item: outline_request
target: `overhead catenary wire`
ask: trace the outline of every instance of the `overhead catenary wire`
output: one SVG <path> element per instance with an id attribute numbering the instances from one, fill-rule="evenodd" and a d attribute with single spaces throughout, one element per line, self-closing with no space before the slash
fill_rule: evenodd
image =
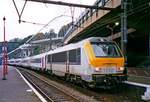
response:
<path id="1" fill-rule="evenodd" d="M 56 17 L 55 17 L 46 24 L 43 24 L 32 22 L 20 20 L 24 22 L 24 23 L 28 23 L 38 25 L 45 25 L 36 33 L 38 33 L 44 29 L 45 27 L 49 26 L 50 23 L 55 20 L 59 18 L 65 16 L 63 17 L 67 17 L 71 18 L 71 16 L 67 15 L 63 15 L 66 13 L 64 12 L 63 14 Z M 33 35 L 30 39 L 25 42 L 25 44 L 26 44 L 36 36 L 36 35 L 37 34 Z M 19 47 L 14 50 L 8 53 L 8 55 L 20 49 L 20 47 Z"/>
<path id="2" fill-rule="evenodd" d="M 49 26 L 50 23 L 56 19 L 64 16 L 69 17 L 71 16 L 65 15 L 60 15 L 56 17 L 55 17 L 42 27 L 37 33 L 38 33 L 43 29 L 48 26 Z M 20 45 L 19 47 L 8 53 L 8 55 L 20 49 Z M 33 35 L 30 39 L 25 42 L 25 44 L 26 44 L 36 36 L 36 35 L 37 34 Z M 30 22 L 31 23 L 33 24 L 33 22 Z M 64 13 L 63 12 L 63 14 L 64 14 Z M 27 23 L 27 22 L 26 21 L 26 23 Z M 29 22 L 28 22 L 28 23 L 29 23 Z"/>
<path id="3" fill-rule="evenodd" d="M 108 19 L 101 22 L 101 25 L 98 28 L 101 27 L 107 24 L 107 23 L 110 23 L 112 22 L 119 19 L 117 17 L 120 17 L 120 15 L 117 15 L 117 16 L 111 17 L 110 19 Z M 128 14 L 127 15 L 130 15 L 136 12 L 141 11 L 143 9 L 146 9 L 142 7 L 145 6 L 146 4 L 144 4 L 133 9 L 132 9 L 127 12 Z M 39 32 L 49 25 L 49 23 L 50 23 L 56 19 L 62 17 L 62 16 L 67 16 L 67 15 L 61 15 L 53 18 L 52 20 L 49 21 L 48 23 L 44 25 L 38 32 Z M 29 41 L 32 40 L 35 35 L 32 37 L 26 43 L 28 43 Z M 94 27 L 94 29 L 91 29 L 91 30 L 97 29 L 97 27 Z M 139 9 L 139 8 L 142 8 L 142 9 Z M 135 10 L 135 12 L 133 12 Z M 84 27 L 82 27 L 83 29 Z M 130 13 L 131 12 L 131 14 Z M 114 18 L 116 18 L 114 19 Z M 147 7 L 146 7 L 147 8 Z M 138 10 L 137 9 L 138 9 Z M 132 11 L 132 12 L 131 12 Z M 71 16 L 72 17 L 72 16 Z"/>
<path id="4" fill-rule="evenodd" d="M 26 4 L 28 0 L 25 0 L 25 2 L 23 8 L 21 12 L 21 13 L 20 15 L 18 9 L 14 0 L 13 1 L 14 5 L 16 10 L 19 17 L 19 23 L 21 23 L 21 21 L 23 21 L 25 23 L 30 23 L 40 25 L 40 24 L 32 22 L 31 22 L 21 20 L 21 17 L 24 10 Z M 61 4 L 59 5 L 67 4 L 68 5 L 69 4 L 69 6 L 78 6 L 86 8 L 92 8 L 90 7 L 95 8 L 97 9 L 97 6 L 95 7 L 87 5 L 84 5 L 72 4 L 61 2 L 56 2 L 59 3 Z M 99 9 L 111 10 L 111 8 L 101 8 Z M 40 29 L 39 32 L 44 28 L 49 25 L 47 24 L 44 26 L 42 26 L 44 27 Z M 34 35 L 25 43 L 28 43 L 31 39 L 32 41 L 32 38 L 36 35 Z M 10 53 L 14 52 L 14 50 L 9 53 L 7 54 L 12 54 Z M 50 20 L 49 24 L 51 22 Z M 47 2 L 42 2 L 45 3 Z M 54 19 L 56 19 L 55 17 Z M 44 1 L 45 1 L 46 0 L 44 0 Z M 55 2 L 55 1 L 54 0 L 54 2 Z M 18 48 L 17 47 L 17 49 L 18 49 Z M 15 48 L 15 50 L 16 50 L 16 49 Z"/>
<path id="5" fill-rule="evenodd" d="M 44 25 L 45 25 L 45 24 L 33 22 L 29 21 L 21 20 L 21 22 L 26 23 L 37 25 L 41 25 L 39 26 Z"/>
<path id="6" fill-rule="evenodd" d="M 145 5 L 149 4 L 148 5 L 150 4 L 146 3 L 144 4 L 143 4 L 139 6 L 138 6 L 135 8 L 128 11 L 127 14 L 128 16 L 133 14 L 137 12 L 139 12 L 145 10 L 147 8 L 148 8 L 150 7 Z M 97 26 L 90 30 L 92 31 L 96 29 L 102 27 L 103 28 L 105 28 L 101 26 L 103 26 L 114 21 L 118 20 L 120 18 L 116 18 L 121 16 L 120 15 L 116 15 L 118 16 L 115 16 L 109 19 L 105 20 L 101 22 L 100 26 Z M 19 48 L 16 49 L 8 53 L 9 54 L 10 54 L 15 51 L 19 49 Z M 46 23 L 45 27 L 48 26 Z M 44 28 L 44 25 L 43 28 L 40 29 L 40 30 Z M 66 14 L 65 16 L 67 16 Z M 147 7 L 144 7 L 145 6 Z M 69 17 L 69 16 L 68 15 L 68 17 Z M 90 35 L 91 35 L 91 34 L 90 33 Z M 26 41 L 26 43 L 27 43 L 27 42 Z"/>
<path id="7" fill-rule="evenodd" d="M 64 2 L 60 1 L 44 0 L 26 0 L 29 1 L 36 2 L 45 3 L 58 5 L 67 6 L 77 7 L 84 8 L 96 9 L 107 10 L 112 10 L 115 8 L 104 7 L 100 7 L 93 5 L 95 6 L 87 5 L 77 4 Z"/>
<path id="8" fill-rule="evenodd" d="M 72 25 L 74 25 L 74 16 L 75 8 L 71 7 L 70 8 L 72 21 Z"/>
<path id="9" fill-rule="evenodd" d="M 40 29 L 37 33 L 41 32 L 42 30 L 48 26 L 49 26 L 50 23 L 59 18 L 64 17 L 64 16 L 68 17 L 70 16 L 64 15 L 63 16 L 64 12 L 62 15 L 57 16 L 52 19 Z M 37 36 L 35 35 L 33 35 L 30 39 L 25 42 L 28 43 L 35 37 L 33 36 Z"/>
<path id="10" fill-rule="evenodd" d="M 19 18 L 18 22 L 19 21 L 20 24 L 21 22 L 21 17 L 25 8 L 26 4 L 27 4 L 27 0 L 25 0 L 25 2 L 21 11 L 21 12 L 20 14 L 16 4 L 15 0 L 12 0 L 16 10 Z"/>

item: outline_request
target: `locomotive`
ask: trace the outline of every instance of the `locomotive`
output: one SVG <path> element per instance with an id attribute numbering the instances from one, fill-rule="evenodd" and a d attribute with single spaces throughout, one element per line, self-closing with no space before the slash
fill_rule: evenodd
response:
<path id="1" fill-rule="evenodd" d="M 127 74 L 124 67 L 125 59 L 119 48 L 116 43 L 112 41 L 108 41 L 106 38 L 98 37 L 92 37 L 83 40 L 76 43 L 69 44 L 41 54 L 24 58 L 16 59 L 11 59 L 8 61 L 10 66 L 11 65 L 15 65 L 19 66 L 26 67 L 36 70 L 48 72 L 49 74 L 54 75 L 65 78 L 68 81 L 84 84 L 85 84 L 91 87 L 111 87 L 124 81 L 127 80 Z"/>

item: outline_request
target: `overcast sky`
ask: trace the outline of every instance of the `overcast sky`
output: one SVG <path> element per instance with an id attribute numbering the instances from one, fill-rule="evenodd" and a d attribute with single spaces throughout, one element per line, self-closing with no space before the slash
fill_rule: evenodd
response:
<path id="1" fill-rule="evenodd" d="M 6 19 L 6 39 L 7 41 L 14 38 L 23 38 L 28 36 L 29 35 L 38 33 L 38 31 L 44 26 L 42 25 L 36 25 L 28 23 L 23 23 L 19 24 L 18 21 L 18 16 L 12 0 L 0 0 L 0 42 L 3 41 L 3 18 L 5 15 Z M 25 8 L 21 18 L 21 20 L 30 21 L 28 22 L 33 22 L 37 23 L 46 24 L 51 20 L 56 17 L 62 15 L 66 15 L 71 16 L 71 12 L 70 7 L 54 5 L 50 4 L 46 4 L 34 2 L 30 2 L 28 1 Z M 47 32 L 51 29 L 54 29 L 57 33 L 59 30 L 63 25 L 68 23 L 71 22 L 71 17 L 70 17 L 65 16 L 58 18 L 51 22 L 49 26 L 48 26 L 40 32 Z M 76 3 L 92 5 L 96 0 L 56 0 L 59 1 L 68 2 L 72 3 Z M 24 0 L 15 0 L 20 13 L 24 3 Z M 75 8 L 74 18 L 76 18 L 85 10 L 80 8 Z"/>

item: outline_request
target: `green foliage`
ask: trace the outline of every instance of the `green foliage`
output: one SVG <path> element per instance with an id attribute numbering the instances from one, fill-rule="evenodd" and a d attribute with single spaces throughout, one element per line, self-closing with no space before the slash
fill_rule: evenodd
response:
<path id="1" fill-rule="evenodd" d="M 71 23 L 68 24 L 63 26 L 62 26 L 60 30 L 59 29 L 58 37 L 64 37 L 64 36 L 66 32 L 69 28 L 71 25 Z"/>
<path id="2" fill-rule="evenodd" d="M 37 47 L 35 48 L 33 53 L 35 54 L 33 55 L 36 55 L 40 53 L 40 47 Z"/>

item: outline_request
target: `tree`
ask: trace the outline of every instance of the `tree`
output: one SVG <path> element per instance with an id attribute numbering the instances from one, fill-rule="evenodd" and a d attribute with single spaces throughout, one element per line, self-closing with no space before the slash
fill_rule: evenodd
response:
<path id="1" fill-rule="evenodd" d="M 59 29 L 58 37 L 64 37 L 66 32 L 67 32 L 69 28 L 71 25 L 71 23 L 68 24 L 63 26 L 62 26 L 60 30 Z"/>

